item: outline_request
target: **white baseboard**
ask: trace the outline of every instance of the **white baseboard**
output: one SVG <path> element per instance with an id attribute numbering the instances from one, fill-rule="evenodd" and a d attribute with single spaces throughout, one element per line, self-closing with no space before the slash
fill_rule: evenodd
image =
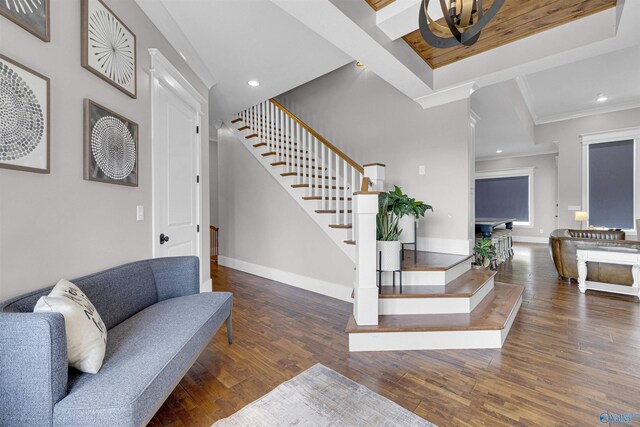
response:
<path id="1" fill-rule="evenodd" d="M 207 292 L 211 292 L 212 290 L 212 280 L 210 277 L 209 279 L 205 281 L 200 284 L 200 293 Z"/>
<path id="2" fill-rule="evenodd" d="M 519 236 L 513 235 L 512 238 L 513 242 L 532 243 L 541 243 L 545 244 L 548 243 L 549 239 L 548 237 L 525 236 Z"/>
<path id="3" fill-rule="evenodd" d="M 283 283 L 288 285 L 307 290 L 344 301 L 353 303 L 351 296 L 354 287 L 352 286 L 329 282 L 297 274 L 232 258 L 221 256 L 219 258 L 219 264 L 231 268 Z"/>
<path id="4" fill-rule="evenodd" d="M 469 240 L 465 239 L 452 239 L 440 238 L 424 237 L 418 236 L 418 250 L 424 251 L 462 255 L 470 255 L 471 245 Z M 412 249 L 413 245 L 408 245 L 405 249 Z"/>

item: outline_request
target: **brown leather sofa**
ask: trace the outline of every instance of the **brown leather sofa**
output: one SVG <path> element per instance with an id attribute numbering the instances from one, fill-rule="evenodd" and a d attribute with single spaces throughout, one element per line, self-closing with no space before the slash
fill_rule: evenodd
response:
<path id="1" fill-rule="evenodd" d="M 559 275 L 565 280 L 578 279 L 576 252 L 577 246 L 584 247 L 619 247 L 640 249 L 640 241 L 626 241 L 624 231 L 559 229 L 553 231 L 549 238 L 549 247 L 552 258 Z M 633 283 L 630 266 L 589 262 L 587 280 L 601 282 L 629 285 Z"/>

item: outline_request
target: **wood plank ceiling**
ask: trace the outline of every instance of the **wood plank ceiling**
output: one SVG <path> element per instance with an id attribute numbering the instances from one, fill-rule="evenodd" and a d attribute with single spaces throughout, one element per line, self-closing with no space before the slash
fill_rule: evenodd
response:
<path id="1" fill-rule="evenodd" d="M 552 28 L 607 9 L 615 6 L 617 0 L 507 0 L 501 9 L 491 22 L 484 28 L 478 41 L 472 46 L 460 46 L 444 49 L 438 49 L 428 45 L 422 38 L 418 29 L 402 37 L 433 69 L 441 67 Z M 396 0 L 364 0 L 376 11 L 390 4 Z M 484 0 L 482 9 L 487 10 L 494 0 Z M 438 21 L 446 26 L 443 19 Z"/>

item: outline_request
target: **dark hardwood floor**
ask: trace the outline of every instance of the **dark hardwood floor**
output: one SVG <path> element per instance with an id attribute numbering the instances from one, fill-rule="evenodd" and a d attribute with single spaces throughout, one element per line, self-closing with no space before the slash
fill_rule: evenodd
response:
<path id="1" fill-rule="evenodd" d="M 524 285 L 523 305 L 502 350 L 473 350 L 348 353 L 345 325 L 352 309 L 350 304 L 226 268 L 218 266 L 214 272 L 214 289 L 234 292 L 234 344 L 227 344 L 224 326 L 152 420 L 151 426 L 208 426 L 218 419 L 228 416 L 314 364 L 321 363 L 362 384 L 440 426 L 567 426 L 605 425 L 598 420 L 601 412 L 622 413 L 640 413 L 640 303 L 631 297 L 591 292 L 580 294 L 576 285 L 559 281 L 545 245 L 517 245 L 513 260 L 502 265 L 496 277 L 497 281 Z"/>

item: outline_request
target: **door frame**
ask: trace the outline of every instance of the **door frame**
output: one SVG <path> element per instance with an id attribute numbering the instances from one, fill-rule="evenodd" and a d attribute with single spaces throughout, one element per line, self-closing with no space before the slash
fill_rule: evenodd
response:
<path id="1" fill-rule="evenodd" d="M 152 173 L 152 254 L 153 258 L 159 257 L 156 239 L 160 232 L 159 227 L 160 208 L 159 165 L 160 158 L 159 147 L 156 143 L 156 136 L 159 132 L 158 110 L 158 91 L 161 84 L 194 109 L 196 113 L 196 125 L 201 129 L 196 135 L 197 148 L 196 172 L 201 178 L 196 191 L 195 209 L 197 214 L 197 222 L 200 226 L 200 231 L 197 235 L 197 255 L 200 260 L 200 274 L 199 281 L 201 289 L 207 289 L 206 283 L 210 280 L 207 273 L 208 263 L 203 261 L 203 252 L 204 232 L 202 222 L 202 209 L 203 191 L 201 167 L 202 146 L 203 142 L 202 118 L 206 107 L 206 100 L 157 48 L 148 48 L 151 60 L 150 77 L 151 139 Z"/>

